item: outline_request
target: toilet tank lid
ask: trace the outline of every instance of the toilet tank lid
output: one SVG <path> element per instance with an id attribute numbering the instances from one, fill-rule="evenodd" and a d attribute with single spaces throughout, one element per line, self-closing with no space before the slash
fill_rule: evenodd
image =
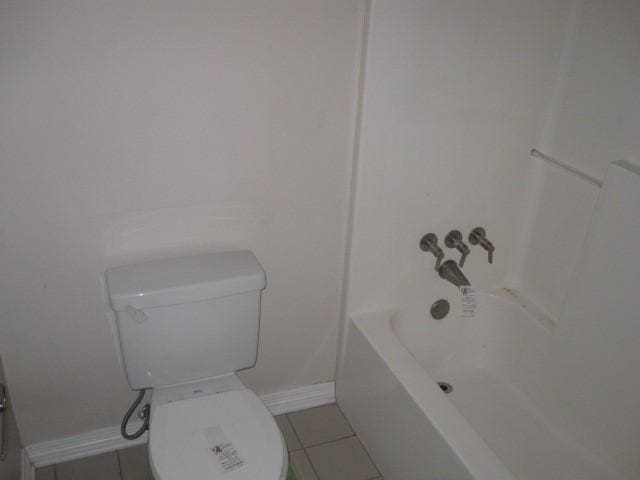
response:
<path id="1" fill-rule="evenodd" d="M 194 302 L 243 293 L 262 290 L 266 287 L 265 273 L 252 251 L 237 251 L 205 254 L 158 260 L 132 265 L 127 265 L 113 268 L 106 271 L 106 282 L 112 308 L 118 312 L 131 308 L 140 309 Z"/>

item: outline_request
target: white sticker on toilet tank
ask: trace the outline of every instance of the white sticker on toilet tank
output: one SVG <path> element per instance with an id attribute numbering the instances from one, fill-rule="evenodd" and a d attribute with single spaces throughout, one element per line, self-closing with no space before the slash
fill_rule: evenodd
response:
<path id="1" fill-rule="evenodd" d="M 244 466 L 245 462 L 232 442 L 228 440 L 223 430 L 218 426 L 205 429 L 204 433 L 211 450 L 222 473 L 229 473 L 238 469 Z"/>
<path id="2" fill-rule="evenodd" d="M 461 317 L 474 317 L 477 304 L 476 301 L 476 293 L 474 288 L 470 286 L 460 286 L 461 300 L 460 306 L 461 310 Z"/>

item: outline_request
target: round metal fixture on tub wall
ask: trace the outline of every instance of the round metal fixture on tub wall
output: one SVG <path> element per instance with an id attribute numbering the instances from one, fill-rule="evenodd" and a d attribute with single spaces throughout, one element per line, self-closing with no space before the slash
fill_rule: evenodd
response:
<path id="1" fill-rule="evenodd" d="M 443 319 L 449 313 L 450 307 L 449 302 L 445 299 L 440 299 L 435 301 L 431 307 L 430 313 L 433 318 L 437 320 Z"/>
<path id="2" fill-rule="evenodd" d="M 450 384 L 446 382 L 438 382 L 438 385 L 442 391 L 446 394 L 448 394 L 452 392 L 453 388 L 454 387 Z"/>

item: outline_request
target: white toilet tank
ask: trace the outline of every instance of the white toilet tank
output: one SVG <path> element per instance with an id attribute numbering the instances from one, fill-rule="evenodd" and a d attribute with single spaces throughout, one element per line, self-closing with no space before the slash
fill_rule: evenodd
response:
<path id="1" fill-rule="evenodd" d="M 118 332 L 125 369 L 130 386 L 134 389 L 163 387 L 221 375 L 254 366 L 257 354 L 261 290 L 265 288 L 265 273 L 253 253 L 249 251 L 234 251 L 167 259 L 113 268 L 106 272 L 106 281 L 112 308 L 116 311 Z"/>

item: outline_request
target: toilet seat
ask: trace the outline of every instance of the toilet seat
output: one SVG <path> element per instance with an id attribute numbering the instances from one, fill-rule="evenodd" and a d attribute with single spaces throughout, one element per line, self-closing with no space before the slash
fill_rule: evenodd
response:
<path id="1" fill-rule="evenodd" d="M 161 404 L 154 407 L 151 422 L 149 437 L 149 459 L 156 480 L 279 480 L 287 463 L 287 455 L 280 432 L 273 418 L 259 398 L 249 389 L 240 389 Z"/>

